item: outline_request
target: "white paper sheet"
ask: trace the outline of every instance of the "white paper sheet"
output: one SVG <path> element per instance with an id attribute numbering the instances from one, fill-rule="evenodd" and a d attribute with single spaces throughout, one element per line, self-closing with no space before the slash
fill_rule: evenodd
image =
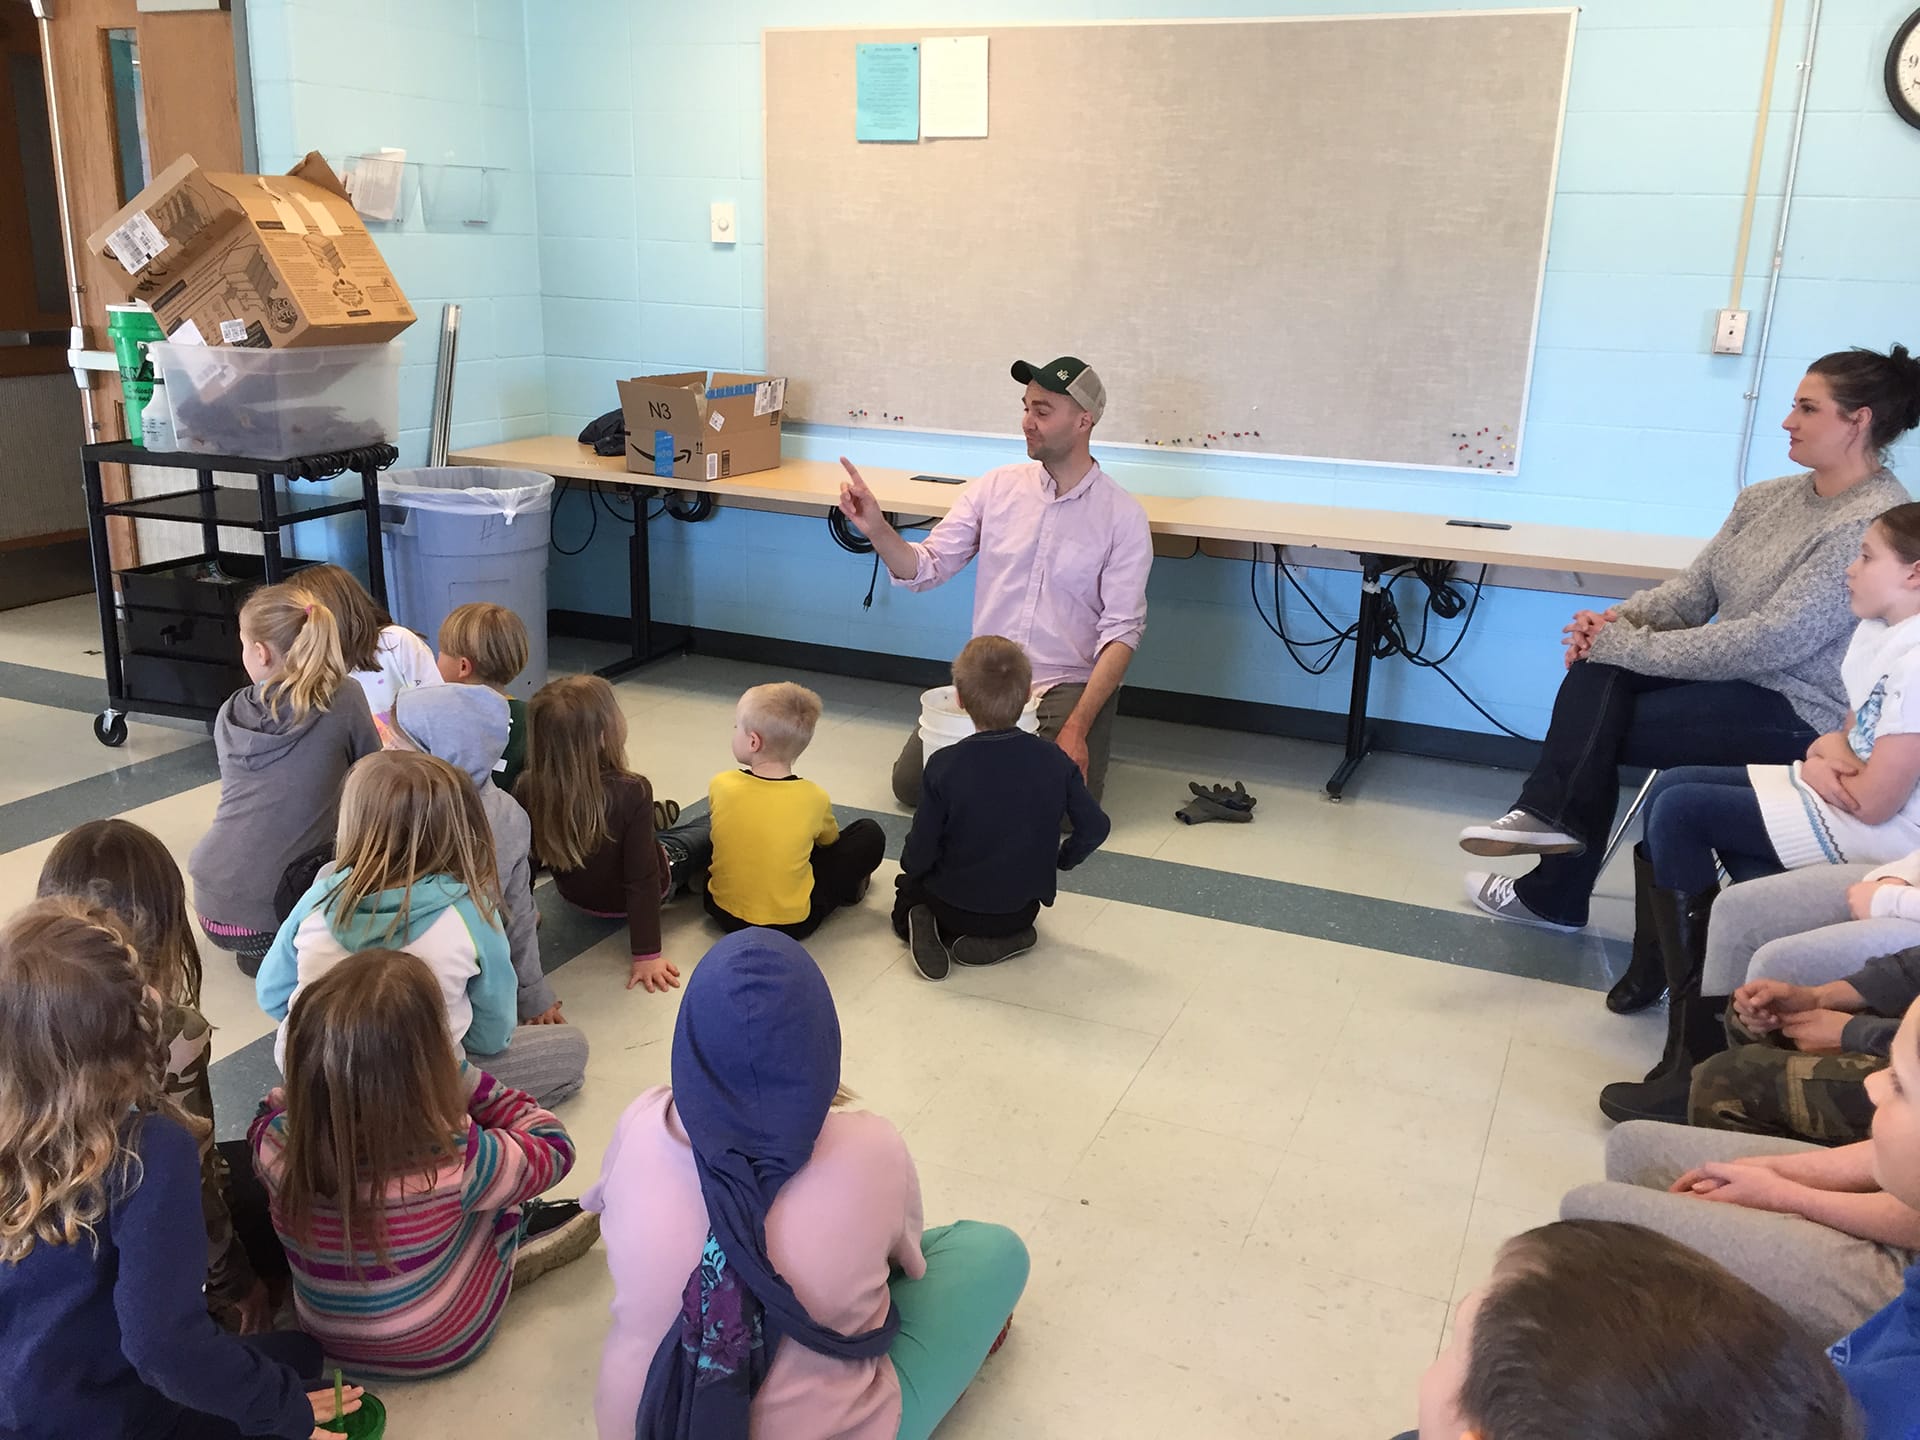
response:
<path id="1" fill-rule="evenodd" d="M 388 147 L 374 154 L 359 156 L 349 180 L 348 190 L 356 209 L 365 218 L 382 221 L 392 221 L 398 218 L 401 205 L 406 149 Z"/>
<path id="2" fill-rule="evenodd" d="M 985 138 L 988 133 L 988 36 L 926 38 L 921 44 L 920 131 L 922 138 Z"/>

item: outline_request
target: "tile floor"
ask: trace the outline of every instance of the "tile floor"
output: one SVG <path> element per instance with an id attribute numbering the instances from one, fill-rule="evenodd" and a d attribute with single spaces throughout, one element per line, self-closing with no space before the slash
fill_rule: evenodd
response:
<path id="1" fill-rule="evenodd" d="M 1377 1440 L 1411 1424 L 1415 1382 L 1446 1331 L 1451 1303 L 1482 1278 L 1503 1238 L 1551 1218 L 1561 1191 L 1598 1173 L 1605 1127 L 1592 1101 L 1599 1084 L 1641 1070 L 1658 1049 L 1658 1017 L 1612 1018 L 1591 988 L 1629 920 L 1624 864 L 1608 872 L 1590 936 L 1535 939 L 1524 979 L 1496 957 L 1504 938 L 1473 927 L 1444 964 L 1408 933 L 1461 926 L 1459 824 L 1504 811 L 1517 785 L 1513 774 L 1391 755 L 1372 757 L 1344 805 L 1319 794 L 1333 754 L 1322 745 L 1123 720 L 1107 799 L 1127 882 L 1067 893 L 1043 921 L 1044 948 L 1019 962 L 930 985 L 919 979 L 887 925 L 890 862 L 866 905 L 826 926 L 813 945 L 843 1014 L 847 1083 L 902 1129 L 920 1168 L 929 1223 L 965 1216 L 1008 1222 L 1027 1239 L 1035 1263 L 1013 1337 L 939 1432 L 943 1437 L 1240 1436 Z M 92 601 L 0 613 L 0 832 L 0 914 L 27 899 L 59 823 L 116 812 L 156 830 L 182 861 L 212 815 L 215 786 L 191 783 L 207 742 L 198 728 L 136 722 L 127 748 L 110 752 L 90 736 L 90 692 L 58 677 L 98 675 Z M 396 1436 L 583 1435 L 611 1285 L 592 1259 L 516 1297 L 490 1351 L 464 1374 L 385 1390 Z M 619 934 L 593 943 L 554 973 L 556 989 L 594 1044 L 587 1089 L 561 1112 L 582 1146 L 573 1192 L 595 1173 L 615 1117 L 638 1089 L 665 1080 L 676 1000 L 626 992 Z M 619 685 L 634 757 L 662 794 L 694 799 L 723 764 L 732 701 L 763 670 L 691 657 L 660 664 Z M 802 675 L 824 695 L 828 713 L 803 768 L 848 808 L 893 814 L 886 769 L 916 705 L 902 686 Z M 214 954 L 204 1003 L 224 1057 L 269 1033 L 247 981 Z M 1184 828 L 1171 818 L 1189 778 L 1242 778 L 1261 801 L 1252 826 Z M 711 941 L 703 918 L 681 907 L 667 923 L 667 949 L 686 965 Z M 1194 913 L 1193 876 L 1200 871 L 1255 924 Z M 1330 906 L 1380 946 L 1323 938 Z M 133 783 L 172 756 L 179 780 Z"/>

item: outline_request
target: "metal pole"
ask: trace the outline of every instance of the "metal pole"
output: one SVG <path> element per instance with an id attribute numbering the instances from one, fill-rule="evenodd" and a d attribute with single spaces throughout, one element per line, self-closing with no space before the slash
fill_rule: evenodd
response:
<path id="1" fill-rule="evenodd" d="M 1799 83 L 1786 176 L 1759 336 L 1745 399 L 1746 405 L 1736 473 L 1737 489 L 1744 489 L 1748 475 L 1750 451 L 1756 426 L 1756 418 L 1782 269 L 1808 104 L 1822 4 L 1822 0 L 1810 0 L 1806 48 L 1799 66 Z"/>
<path id="2" fill-rule="evenodd" d="M 57 82 L 54 67 L 54 41 L 50 32 L 52 0 L 34 0 L 33 9 L 39 25 L 43 76 L 49 122 L 62 241 L 62 250 L 68 283 L 71 326 L 70 351 L 84 351 L 86 345 L 84 291 L 79 269 L 79 241 L 75 230 Z M 86 371 L 76 365 L 72 373 L 81 394 L 86 441 L 95 442 L 103 438 L 95 408 L 95 395 Z"/>
<path id="3" fill-rule="evenodd" d="M 456 356 L 461 307 L 458 303 L 449 303 L 443 306 L 443 311 L 428 452 L 428 465 L 434 467 L 444 466 L 448 456 Z"/>

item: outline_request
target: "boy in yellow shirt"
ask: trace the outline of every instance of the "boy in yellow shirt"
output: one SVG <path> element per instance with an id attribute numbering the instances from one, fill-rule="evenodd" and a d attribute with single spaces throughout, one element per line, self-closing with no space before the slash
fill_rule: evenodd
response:
<path id="1" fill-rule="evenodd" d="M 753 687 L 739 699 L 732 736 L 732 755 L 742 768 L 715 776 L 709 790 L 713 856 L 705 903 L 708 913 L 728 932 L 756 925 L 776 929 L 796 939 L 808 938 L 834 908 L 859 903 L 885 852 L 885 834 L 874 820 L 861 818 L 840 831 L 824 788 L 794 774 L 793 766 L 813 737 L 823 707 L 817 694 L 797 684 L 784 682 Z"/>

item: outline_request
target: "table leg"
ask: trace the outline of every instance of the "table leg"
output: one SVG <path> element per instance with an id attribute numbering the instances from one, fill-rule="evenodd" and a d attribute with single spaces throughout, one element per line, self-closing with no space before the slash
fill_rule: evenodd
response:
<path id="1" fill-rule="evenodd" d="M 199 497 L 204 553 L 212 560 L 217 561 L 219 553 L 219 541 L 214 476 L 212 469 L 201 469 L 196 472 L 196 480 Z"/>
<path id="2" fill-rule="evenodd" d="M 377 469 L 370 466 L 359 472 L 362 486 L 367 545 L 368 588 L 376 606 L 384 610 L 389 608 L 385 573 Z"/>
<path id="3" fill-rule="evenodd" d="M 1341 801 L 1346 787 L 1371 749 L 1372 739 L 1368 723 L 1368 705 L 1375 646 L 1382 629 L 1387 596 L 1382 577 L 1392 562 L 1384 556 L 1361 554 L 1362 584 L 1343 760 L 1324 787 L 1331 800 Z"/>
<path id="4" fill-rule="evenodd" d="M 616 680 L 657 659 L 687 649 L 689 635 L 683 627 L 654 624 L 651 612 L 650 536 L 646 510 L 652 493 L 646 490 L 635 490 L 631 497 L 633 520 L 629 543 L 629 655 L 596 670 L 603 679 Z M 597 503 L 597 497 L 589 496 L 590 503 Z"/>
<path id="5" fill-rule="evenodd" d="M 86 460 L 83 464 L 83 481 L 85 489 L 94 582 L 100 622 L 103 663 L 110 710 L 122 706 L 125 692 L 115 598 L 114 582 L 100 464 Z"/>
<path id="6" fill-rule="evenodd" d="M 263 566 L 265 583 L 270 585 L 282 583 L 284 578 L 278 494 L 275 475 L 269 473 L 257 475 L 257 488 L 262 519 Z"/>

